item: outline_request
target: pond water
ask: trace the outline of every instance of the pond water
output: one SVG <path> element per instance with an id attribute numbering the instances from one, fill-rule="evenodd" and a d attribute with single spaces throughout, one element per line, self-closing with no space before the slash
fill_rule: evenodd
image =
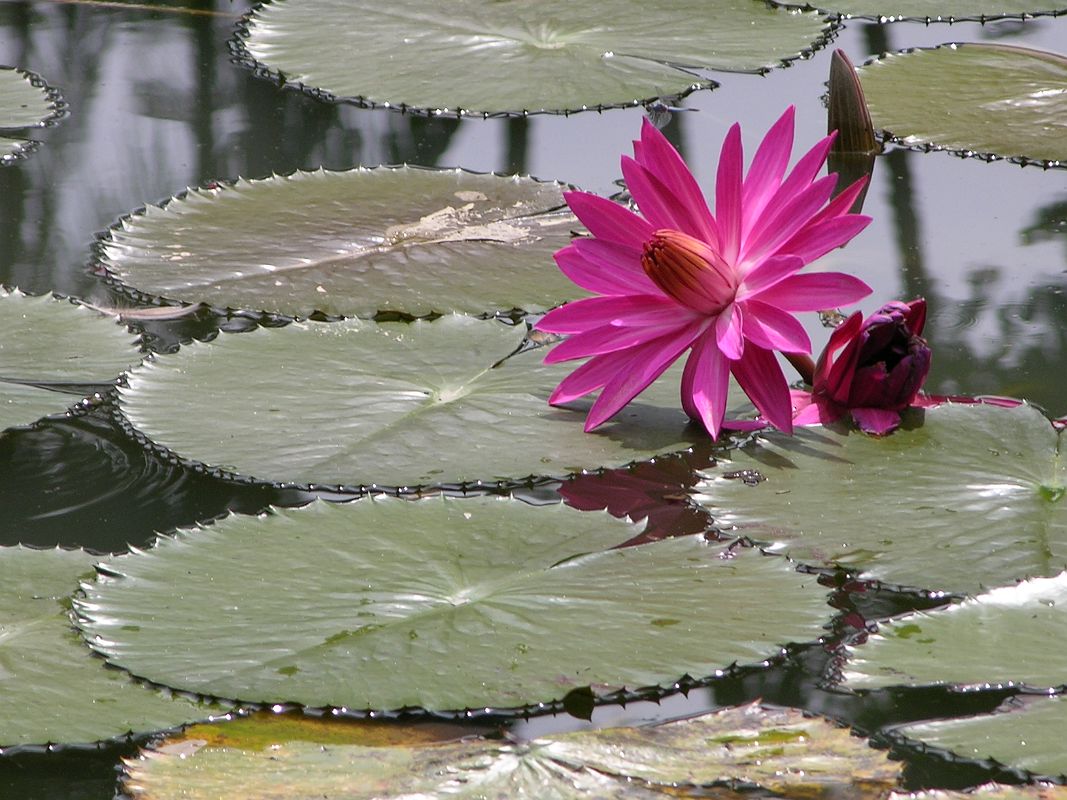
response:
<path id="1" fill-rule="evenodd" d="M 429 119 L 381 110 L 327 105 L 293 91 L 284 91 L 231 63 L 226 44 L 237 18 L 250 7 L 240 0 L 183 0 L 143 3 L 48 0 L 5 0 L 0 5 L 0 62 L 33 70 L 61 89 L 71 111 L 67 118 L 36 136 L 44 143 L 32 157 L 0 170 L 0 283 L 37 295 L 52 291 L 102 305 L 126 304 L 86 269 L 95 235 L 130 211 L 209 181 L 386 163 L 452 166 L 557 179 L 606 195 L 617 190 L 619 158 L 639 131 L 641 108 L 524 119 Z M 1027 398 L 1056 416 L 1067 415 L 1067 172 L 894 149 L 877 161 L 864 209 L 875 221 L 860 237 L 822 262 L 866 279 L 878 300 L 926 296 L 931 310 L 926 335 L 936 353 L 927 389 L 941 393 L 996 394 Z M 123 437 L 104 412 L 0 435 L 0 544 L 67 545 L 113 553 L 151 540 L 152 534 L 232 511 L 253 512 L 273 502 L 297 502 L 300 494 L 226 484 L 166 462 Z M 1067 17 L 949 25 L 846 23 L 829 48 L 766 76 L 720 74 L 721 88 L 692 94 L 664 130 L 709 188 L 720 142 L 730 124 L 741 120 L 749 149 L 787 104 L 798 106 L 798 142 L 813 142 L 826 130 L 822 96 L 833 46 L 845 50 L 856 64 L 882 51 L 954 41 L 1001 42 L 1061 52 L 1067 42 Z M 515 722 L 517 736 L 666 718 L 758 698 L 821 713 L 868 732 L 912 718 L 990 710 L 1008 693 L 954 695 L 936 690 L 886 694 L 864 699 L 825 690 L 818 684 L 830 653 L 811 645 L 773 669 L 745 672 L 660 702 L 597 708 L 590 723 L 564 714 Z M 105 798 L 114 795 L 117 759 L 136 750 L 124 743 L 84 751 L 22 752 L 0 756 L 0 797 Z M 994 772 L 905 751 L 910 786 L 964 786 L 994 777 Z M 211 329 L 201 323 L 159 322 L 149 325 L 150 342 L 160 349 Z M 887 592 L 851 597 L 868 616 L 881 616 L 921 602 Z M 690 481 L 665 469 L 661 495 L 674 495 Z M 665 523 L 672 531 L 705 524 L 682 512 Z M 553 500 L 551 486 L 529 499 Z M 811 329 L 818 348 L 826 333 Z"/>

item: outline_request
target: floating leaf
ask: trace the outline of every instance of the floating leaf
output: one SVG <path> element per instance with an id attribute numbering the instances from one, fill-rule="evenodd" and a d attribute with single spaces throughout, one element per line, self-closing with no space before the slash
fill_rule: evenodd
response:
<path id="1" fill-rule="evenodd" d="M 655 798 L 689 796 L 686 790 L 734 781 L 791 797 L 819 797 L 841 793 L 858 798 L 883 796 L 899 775 L 899 766 L 841 727 L 796 711 L 750 705 L 650 727 L 624 728 L 549 736 L 526 742 L 472 741 L 425 747 L 373 747 L 280 739 L 270 748 L 237 734 L 212 745 L 195 737 L 204 727 L 180 735 L 126 763 L 125 791 L 134 798 L 212 798 L 223 796 L 236 784 L 248 800 L 293 795 L 349 798 L 517 798 Z M 723 788 L 715 796 L 740 799 L 749 795 Z M 229 723 L 215 727 L 225 736 Z"/>
<path id="2" fill-rule="evenodd" d="M 266 481 L 356 487 L 362 484 L 405 486 L 472 481 L 517 481 L 532 475 L 562 475 L 585 468 L 614 466 L 687 447 L 708 437 L 679 410 L 677 370 L 663 378 L 594 435 L 581 432 L 588 401 L 575 402 L 573 409 L 552 408 L 546 401 L 552 389 L 572 369 L 570 365 L 542 366 L 544 349 L 521 353 L 494 367 L 522 343 L 525 327 L 453 315 L 431 322 L 377 324 L 355 320 L 333 323 L 304 323 L 219 337 L 211 343 L 186 346 L 173 356 L 161 356 L 131 373 L 128 388 L 120 389 L 120 405 L 136 429 L 185 458 Z"/>
<path id="3" fill-rule="evenodd" d="M 706 676 L 737 663 L 750 664 L 778 654 L 783 643 L 818 639 L 832 612 L 813 576 L 798 574 L 787 561 L 749 550 L 733 553 L 696 535 L 629 548 L 604 550 L 634 536 L 637 526 L 602 513 L 579 512 L 564 506 L 534 507 L 513 499 L 486 497 L 452 500 L 437 497 L 425 500 L 367 499 L 343 506 L 322 503 L 265 517 L 231 517 L 213 526 L 162 540 L 150 551 L 112 559 L 76 606 L 84 636 L 114 664 L 167 686 L 252 701 L 368 709 L 419 707 L 439 711 L 486 707 L 513 708 L 561 700 L 570 691 L 590 686 L 600 695 L 672 685 L 685 675 Z"/>
<path id="4" fill-rule="evenodd" d="M 316 311 L 335 316 L 372 316 L 382 310 L 417 316 L 454 311 L 477 314 L 518 308 L 543 311 L 584 293 L 560 272 L 551 257 L 581 225 L 564 207 L 560 183 L 461 171 L 385 167 L 337 172 L 315 171 L 194 190 L 122 219 L 98 245 L 98 258 L 110 275 L 138 292 L 162 296 L 169 300 L 262 311 L 302 318 Z"/>
<path id="5" fill-rule="evenodd" d="M 1060 434 L 1033 407 L 1003 408 L 987 405 L 944 405 L 906 418 L 904 428 L 882 439 L 856 432 L 817 427 L 798 429 L 795 438 L 769 432 L 719 462 L 698 487 L 697 501 L 708 509 L 719 525 L 773 546 L 798 560 L 819 565 L 841 565 L 867 578 L 932 590 L 972 592 L 1031 576 L 1055 576 L 1067 566 L 1067 504 L 1063 503 L 1067 478 L 1060 453 Z"/>
<path id="6" fill-rule="evenodd" d="M 1025 18 L 1044 15 L 1057 15 L 1067 10 L 1067 5 L 1062 4 L 1063 0 L 882 0 L 876 4 L 867 0 L 772 0 L 773 5 L 788 7 L 815 8 L 826 14 L 834 14 L 849 18 L 875 20 L 882 22 L 909 20 L 927 23 L 937 22 L 988 21 L 1006 18 Z"/>
<path id="7" fill-rule="evenodd" d="M 36 143 L 19 136 L 11 135 L 11 131 L 44 126 L 63 114 L 64 104 L 57 90 L 50 88 L 37 74 L 10 67 L 0 67 L 0 164 L 8 164 L 25 155 L 35 147 Z"/>
<path id="8" fill-rule="evenodd" d="M 965 759 L 982 761 L 992 759 L 1011 768 L 1062 781 L 1067 775 L 1067 750 L 1063 747 L 1067 736 L 1067 697 L 1028 698 L 1021 709 L 966 718 L 913 724 L 895 729 L 894 733 L 906 739 L 920 742 L 930 747 L 949 751 Z M 1042 658 L 1051 655 L 1047 648 Z"/>
<path id="9" fill-rule="evenodd" d="M 137 346 L 137 339 L 115 321 L 80 306 L 50 296 L 32 297 L 0 289 L 0 428 L 29 424 L 46 415 L 61 413 L 82 397 L 87 385 L 113 382 L 119 373 L 141 359 Z"/>
<path id="10" fill-rule="evenodd" d="M 173 727 L 225 711 L 221 707 L 169 696 L 139 684 L 122 671 L 111 669 L 88 649 L 70 625 L 68 596 L 76 590 L 79 578 L 91 573 L 95 557 L 83 551 L 39 550 L 15 547 L 0 549 L 0 694 L 0 746 L 55 743 L 84 744 L 137 732 L 149 732 Z"/>
<path id="11" fill-rule="evenodd" d="M 909 686 L 943 684 L 966 686 L 986 684 L 1021 685 L 1048 690 L 1067 686 L 1067 668 L 1057 659 L 1049 659 L 1049 642 L 1067 641 L 1067 571 L 1054 578 L 1035 579 L 1013 586 L 1002 587 L 942 609 L 910 614 L 881 625 L 865 644 L 851 647 L 843 682 L 852 689 L 867 689 L 901 685 Z"/>
<path id="12" fill-rule="evenodd" d="M 991 783 L 966 791 L 936 790 L 928 790 L 917 792 L 894 791 L 889 795 L 888 800 L 1067 800 L 1067 787 L 1048 784 L 1026 785 L 1006 785 Z"/>
<path id="13" fill-rule="evenodd" d="M 1006 45 L 970 43 L 946 45 L 887 54 L 864 65 L 858 71 L 874 124 L 891 140 L 910 147 L 946 149 L 966 155 L 1009 158 L 1023 162 L 1036 161 L 1048 166 L 1067 166 L 1067 59 L 1062 55 Z"/>
<path id="14" fill-rule="evenodd" d="M 762 71 L 812 52 L 829 34 L 832 26 L 818 14 L 780 11 L 750 0 L 664 0 L 636 5 L 625 0 L 606 0 L 595 5 L 548 0 L 532 4 L 515 0 L 467 0 L 433 7 L 417 0 L 401 0 L 388 4 L 342 0 L 287 0 L 262 4 L 248 15 L 233 43 L 238 55 L 247 65 L 321 97 L 436 114 L 481 114 L 560 112 L 632 105 L 715 85 L 699 76 L 699 70 Z"/>

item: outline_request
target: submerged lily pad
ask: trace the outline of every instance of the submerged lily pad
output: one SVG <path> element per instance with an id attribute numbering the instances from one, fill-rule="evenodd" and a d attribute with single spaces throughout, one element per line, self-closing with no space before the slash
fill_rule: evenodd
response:
<path id="1" fill-rule="evenodd" d="M 888 139 L 910 147 L 941 149 L 988 158 L 1007 158 L 1025 163 L 1034 161 L 1046 166 L 1067 166 L 1067 59 L 1063 55 L 1000 44 L 967 43 L 891 53 L 871 61 L 857 69 L 874 123 Z"/>
<path id="2" fill-rule="evenodd" d="M 881 22 L 910 20 L 927 23 L 938 22 L 989 21 L 1006 18 L 1022 18 L 1045 15 L 1057 15 L 1067 11 L 1067 6 L 1061 0 L 807 0 L 769 0 L 774 5 L 788 7 L 816 8 L 822 13 L 839 15 L 843 17 L 873 20 Z"/>
<path id="3" fill-rule="evenodd" d="M 131 732 L 153 732 L 225 712 L 223 708 L 172 696 L 136 683 L 124 672 L 107 667 L 102 659 L 92 653 L 73 629 L 68 615 L 69 597 L 77 588 L 79 578 L 92 574 L 95 557 L 83 551 L 35 550 L 19 547 L 0 547 L 0 697 L 0 746 L 55 743 L 82 744 L 119 737 Z"/>
<path id="4" fill-rule="evenodd" d="M 231 517 L 210 527 L 163 539 L 149 551 L 111 559 L 75 605 L 83 635 L 113 664 L 166 686 L 251 701 L 367 709 L 422 708 L 439 711 L 489 707 L 514 708 L 558 701 L 573 690 L 591 687 L 599 695 L 670 686 L 686 675 L 698 677 L 776 656 L 784 643 L 817 640 L 833 612 L 813 576 L 797 573 L 789 562 L 748 549 L 733 553 L 699 535 L 607 551 L 633 536 L 639 527 L 601 512 L 579 512 L 564 506 L 536 507 L 505 498 L 483 497 L 455 500 L 437 497 L 424 500 L 366 499 L 342 506 L 323 503 L 262 517 Z"/>
<path id="5" fill-rule="evenodd" d="M 904 428 L 882 439 L 851 431 L 818 427 L 798 429 L 794 438 L 768 432 L 719 463 L 698 486 L 698 503 L 708 509 L 718 525 L 766 543 L 798 560 L 822 566 L 840 565 L 872 579 L 924 589 L 968 593 L 1030 577 L 1058 575 L 1067 565 L 1067 472 L 1060 452 L 1061 436 L 1035 408 L 948 404 L 906 417 Z M 748 470 L 754 471 L 751 481 L 737 479 Z"/>
<path id="6" fill-rule="evenodd" d="M 84 307 L 50 296 L 30 297 L 17 292 L 0 289 L 0 428 L 28 425 L 45 416 L 64 412 L 85 394 L 88 386 L 113 382 L 122 371 L 141 360 L 137 338 L 128 333 L 124 325 Z"/>
<path id="7" fill-rule="evenodd" d="M 912 724 L 895 729 L 893 733 L 908 740 L 941 750 L 946 750 L 964 759 L 982 761 L 993 759 L 1009 768 L 1062 781 L 1067 775 L 1067 749 L 1063 746 L 1067 738 L 1067 696 L 1028 698 L 1022 707 L 991 714 L 965 718 Z"/>
<path id="8" fill-rule="evenodd" d="M 363 485 L 401 486 L 482 481 L 521 481 L 532 475 L 558 476 L 588 468 L 619 465 L 686 448 L 708 436 L 678 408 L 678 372 L 665 376 L 607 425 L 590 435 L 581 431 L 589 401 L 576 402 L 572 408 L 552 408 L 546 401 L 552 389 L 574 367 L 542 364 L 544 348 L 508 357 L 523 341 L 526 327 L 451 315 L 431 322 L 377 324 L 355 320 L 333 323 L 296 323 L 286 327 L 220 336 L 211 343 L 186 346 L 173 356 L 160 356 L 130 373 L 128 387 L 120 388 L 120 406 L 136 429 L 184 458 L 268 482 L 356 487 Z"/>
<path id="9" fill-rule="evenodd" d="M 839 794 L 858 797 L 883 795 L 896 781 L 901 767 L 843 728 L 797 711 L 749 705 L 655 726 L 563 734 L 519 742 L 477 740 L 419 747 L 375 747 L 338 743 L 325 747 L 316 741 L 279 737 L 266 747 L 261 737 L 227 736 L 229 725 L 199 726 L 125 762 L 124 790 L 132 797 L 203 799 L 225 796 L 237 785 L 246 800 L 285 796 L 365 798 L 537 798 L 559 800 L 586 798 L 657 798 L 687 796 L 686 790 L 734 781 L 787 797 L 818 797 Z M 714 796 L 739 800 L 752 794 L 723 788 Z M 206 736 L 222 737 L 209 744 Z M 271 723 L 260 725 L 269 733 Z"/>
<path id="10" fill-rule="evenodd" d="M 879 631 L 864 644 L 848 648 L 849 661 L 844 672 L 844 684 L 855 689 L 943 684 L 962 686 L 987 684 L 1022 685 L 1043 690 L 1067 687 L 1067 666 L 1052 653 L 1067 637 L 1067 571 L 1054 578 L 1035 579 L 1014 586 L 1002 587 L 942 609 L 909 614 L 879 626 Z"/>
<path id="11" fill-rule="evenodd" d="M 23 129 L 43 127 L 62 115 L 64 106 L 58 91 L 48 86 L 38 75 L 21 69 L 0 66 L 0 164 L 8 164 L 31 151 L 37 143 L 12 133 Z"/>
<path id="12" fill-rule="evenodd" d="M 807 54 L 823 43 L 833 27 L 816 13 L 781 11 L 751 0 L 659 0 L 637 4 L 622 0 L 605 0 L 594 5 L 556 0 L 464 0 L 434 7 L 418 0 L 400 0 L 390 3 L 344 0 L 277 0 L 257 6 L 242 24 L 233 44 L 239 58 L 250 66 L 323 98 L 437 114 L 516 114 L 575 111 L 632 105 L 715 85 L 698 74 L 700 70 L 762 71 Z"/>
<path id="13" fill-rule="evenodd" d="M 317 171 L 194 190 L 126 217 L 109 231 L 97 247 L 100 263 L 114 279 L 134 290 L 171 300 L 305 317 L 316 311 L 335 316 L 372 316 L 382 310 L 417 316 L 454 311 L 477 314 L 521 308 L 538 312 L 585 294 L 560 272 L 551 257 L 581 225 L 565 210 L 560 184 L 523 177 L 404 167 L 335 172 Z"/>

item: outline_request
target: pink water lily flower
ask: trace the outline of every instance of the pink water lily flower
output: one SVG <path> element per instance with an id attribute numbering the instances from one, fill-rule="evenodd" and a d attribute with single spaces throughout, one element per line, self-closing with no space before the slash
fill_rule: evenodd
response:
<path id="1" fill-rule="evenodd" d="M 828 136 L 803 155 L 787 175 L 794 133 L 794 110 L 791 106 L 769 130 L 744 174 L 740 126 L 735 124 L 725 137 L 717 172 L 714 216 L 682 158 L 659 131 L 646 120 L 632 158 L 622 157 L 622 173 L 640 214 L 604 198 L 582 192 L 565 193 L 568 205 L 593 236 L 578 238 L 554 255 L 561 270 L 578 285 L 601 296 L 579 300 L 549 312 L 535 327 L 544 331 L 570 336 L 547 354 L 545 363 L 589 358 L 557 386 L 548 402 L 558 406 L 600 389 L 585 423 L 588 432 L 610 419 L 689 349 L 681 384 L 682 408 L 716 437 L 723 424 L 730 372 L 766 419 L 785 432 L 793 431 L 789 389 L 773 351 L 811 353 L 810 340 L 792 312 L 821 310 L 854 303 L 871 292 L 860 279 L 840 273 L 795 274 L 805 265 L 851 240 L 871 219 L 848 211 L 866 182 L 861 179 L 830 200 L 838 178 L 833 174 L 817 179 L 835 136 Z"/>
<path id="2" fill-rule="evenodd" d="M 890 302 L 866 319 L 858 311 L 835 329 L 816 364 L 811 392 L 794 391 L 795 425 L 828 424 L 847 414 L 867 433 L 885 436 L 900 425 L 902 411 L 910 406 L 929 407 L 949 399 L 919 395 L 930 368 L 931 352 L 922 335 L 926 317 L 926 301 L 919 299 L 908 303 Z"/>

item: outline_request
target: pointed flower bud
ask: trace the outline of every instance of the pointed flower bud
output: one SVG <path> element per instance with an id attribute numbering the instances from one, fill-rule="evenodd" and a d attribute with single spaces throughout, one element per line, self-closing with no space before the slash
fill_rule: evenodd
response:
<path id="1" fill-rule="evenodd" d="M 736 293 L 733 272 L 709 245 L 680 231 L 669 229 L 659 229 L 644 244 L 641 264 L 646 274 L 664 293 L 681 304 L 699 313 L 716 315 L 732 302 Z"/>

